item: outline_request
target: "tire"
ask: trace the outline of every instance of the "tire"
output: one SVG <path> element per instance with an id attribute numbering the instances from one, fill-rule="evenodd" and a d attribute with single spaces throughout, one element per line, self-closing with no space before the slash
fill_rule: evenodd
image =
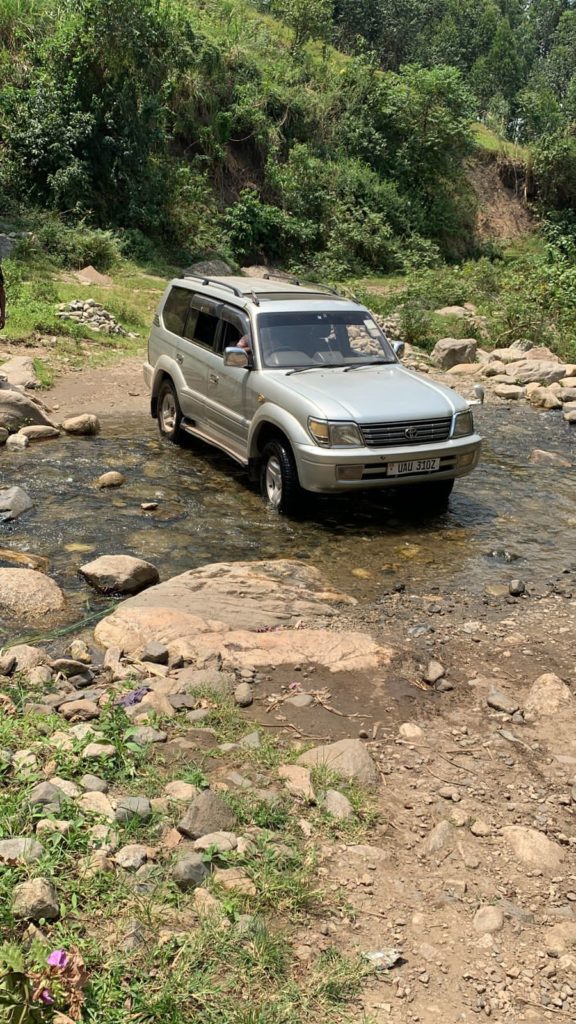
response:
<path id="1" fill-rule="evenodd" d="M 260 474 L 260 485 L 262 495 L 269 507 L 283 514 L 291 514 L 299 510 L 302 506 L 304 493 L 299 483 L 297 471 L 293 455 L 288 443 L 278 439 L 267 443 L 262 454 Z"/>
<path id="2" fill-rule="evenodd" d="M 157 398 L 157 415 L 159 431 L 162 437 L 176 444 L 181 444 L 183 440 L 183 433 L 181 429 L 182 414 L 175 388 L 170 379 L 165 379 L 160 386 Z"/>

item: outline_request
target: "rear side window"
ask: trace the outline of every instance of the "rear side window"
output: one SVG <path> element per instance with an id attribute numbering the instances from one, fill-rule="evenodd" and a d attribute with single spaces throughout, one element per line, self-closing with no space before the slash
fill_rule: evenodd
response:
<path id="1" fill-rule="evenodd" d="M 182 336 L 183 332 L 191 296 L 191 292 L 187 289 L 177 287 L 173 287 L 169 294 L 163 308 L 162 317 L 165 328 L 175 334 Z"/>

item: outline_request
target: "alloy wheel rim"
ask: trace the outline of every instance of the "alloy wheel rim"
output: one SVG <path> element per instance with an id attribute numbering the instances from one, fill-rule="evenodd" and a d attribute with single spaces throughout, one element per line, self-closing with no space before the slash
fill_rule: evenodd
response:
<path id="1" fill-rule="evenodd" d="M 278 507 L 282 498 L 282 473 L 280 463 L 276 456 L 272 456 L 268 460 L 265 473 L 265 484 L 267 497 L 271 505 Z"/>
<path id="2" fill-rule="evenodd" d="M 169 392 L 163 396 L 161 403 L 160 416 L 162 431 L 165 433 L 171 433 L 174 429 L 176 422 L 176 406 L 174 396 Z"/>

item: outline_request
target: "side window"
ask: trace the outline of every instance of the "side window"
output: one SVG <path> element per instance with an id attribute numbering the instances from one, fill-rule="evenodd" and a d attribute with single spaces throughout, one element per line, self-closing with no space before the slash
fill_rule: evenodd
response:
<path id="1" fill-rule="evenodd" d="M 219 322 L 218 318 L 207 313 L 199 311 L 194 332 L 194 340 L 212 349 Z"/>
<path id="2" fill-rule="evenodd" d="M 163 322 L 166 329 L 175 334 L 182 336 L 192 292 L 188 289 L 177 287 L 173 287 L 167 298 L 163 308 L 162 315 Z"/>
<path id="3" fill-rule="evenodd" d="M 228 322 L 223 322 L 223 331 L 221 349 L 222 353 L 227 347 L 236 347 L 242 335 L 238 327 Z"/>

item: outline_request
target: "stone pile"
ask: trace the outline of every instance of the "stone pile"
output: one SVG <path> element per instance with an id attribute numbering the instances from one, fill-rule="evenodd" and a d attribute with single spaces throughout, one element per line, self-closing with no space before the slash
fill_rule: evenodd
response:
<path id="1" fill-rule="evenodd" d="M 77 299 L 65 304 L 60 305 L 57 315 L 59 319 L 70 321 L 85 325 L 91 330 L 109 335 L 113 334 L 131 338 L 135 338 L 139 335 L 127 331 L 120 325 L 113 315 L 94 299 L 90 298 L 86 300 Z"/>

